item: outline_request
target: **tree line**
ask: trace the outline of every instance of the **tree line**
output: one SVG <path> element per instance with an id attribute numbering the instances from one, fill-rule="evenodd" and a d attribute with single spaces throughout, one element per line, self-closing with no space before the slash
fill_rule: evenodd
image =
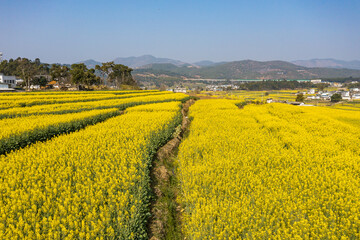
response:
<path id="1" fill-rule="evenodd" d="M 284 80 L 280 81 L 267 81 L 251 82 L 243 83 L 239 84 L 240 91 L 241 90 L 260 91 L 267 90 L 273 90 L 292 89 L 299 89 L 312 88 L 316 88 L 320 87 L 319 84 L 314 84 L 310 82 L 305 82 L 291 81 Z M 321 84 L 322 89 L 329 85 L 327 84 Z"/>
<path id="2" fill-rule="evenodd" d="M 103 85 L 121 89 L 124 85 L 137 88 L 137 83 L 132 76 L 131 73 L 133 69 L 121 64 L 116 64 L 113 62 L 106 62 L 89 69 L 84 63 L 79 63 L 70 65 L 54 64 L 42 63 L 38 57 L 33 61 L 28 58 L 20 58 L 5 60 L 0 63 L 0 73 L 6 75 L 15 76 L 24 80 L 24 88 L 29 89 L 31 85 L 35 85 L 46 86 L 51 81 L 56 81 L 60 87 L 64 87 L 68 84 L 76 85 L 79 89 L 84 88 L 88 89 L 92 86 L 97 85 Z"/>

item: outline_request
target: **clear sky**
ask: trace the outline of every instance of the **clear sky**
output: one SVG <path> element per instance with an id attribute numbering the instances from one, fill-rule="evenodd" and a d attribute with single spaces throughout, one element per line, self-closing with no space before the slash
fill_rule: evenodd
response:
<path id="1" fill-rule="evenodd" d="M 6 59 L 15 58 L 19 56 L 33 59 L 38 57 L 45 62 L 71 63 L 82 60 L 93 59 L 100 61 L 110 61 L 117 57 L 137 56 L 151 54 L 157 57 L 167 57 L 189 62 L 202 60 L 227 61 L 248 59 L 259 60 L 292 60 L 318 58 L 333 58 L 345 60 L 360 60 L 360 0 L 251 0 L 247 1 L 237 0 L 129 0 L 125 1 L 59 0 L 0 0 L 0 49 Z"/>

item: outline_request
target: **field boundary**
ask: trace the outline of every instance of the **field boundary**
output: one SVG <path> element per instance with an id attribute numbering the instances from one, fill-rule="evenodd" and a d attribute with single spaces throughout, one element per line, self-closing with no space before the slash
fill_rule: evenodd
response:
<path id="1" fill-rule="evenodd" d="M 159 149 L 154 160 L 150 175 L 151 179 L 151 186 L 153 193 L 153 200 L 151 204 L 151 215 L 148 226 L 148 231 L 149 239 L 153 240 L 162 239 L 181 239 L 180 216 L 180 207 L 176 200 L 178 193 L 178 186 L 175 171 L 175 162 L 179 146 L 185 134 L 188 130 L 190 124 L 190 120 L 187 116 L 190 107 L 195 101 L 193 98 L 184 103 L 181 111 L 182 115 L 182 123 L 177 128 L 172 139 Z"/>

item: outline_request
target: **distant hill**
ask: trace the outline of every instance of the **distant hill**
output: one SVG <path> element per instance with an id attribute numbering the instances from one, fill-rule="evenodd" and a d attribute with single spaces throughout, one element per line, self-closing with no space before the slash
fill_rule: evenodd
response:
<path id="1" fill-rule="evenodd" d="M 323 78 L 356 77 L 360 77 L 360 70 L 348 69 L 326 68 L 311 68 L 299 66 L 289 62 L 281 61 L 268 61 L 264 62 L 248 60 L 230 62 L 217 65 L 198 68 L 186 66 L 178 66 L 171 64 L 153 64 L 141 69 L 134 69 L 134 75 L 139 74 L 142 76 L 150 76 L 153 78 L 162 78 L 168 76 L 177 76 L 184 79 L 189 78 L 194 78 L 205 79 L 209 78 L 214 79 L 306 79 Z"/>
<path id="2" fill-rule="evenodd" d="M 101 65 L 101 62 L 96 61 L 92 59 L 88 59 L 90 60 L 81 61 L 76 63 L 83 63 L 89 68 L 95 68 L 96 65 Z"/>
<path id="3" fill-rule="evenodd" d="M 330 68 L 342 68 L 355 69 L 360 70 L 360 61 L 358 60 L 351 61 L 347 61 L 332 59 L 313 59 L 309 60 L 299 60 L 291 62 L 293 63 L 300 66 L 309 67 L 313 68 L 314 67 L 323 68 L 321 67 Z"/>
<path id="4" fill-rule="evenodd" d="M 223 64 L 228 63 L 223 61 L 221 62 L 216 62 L 205 60 L 203 61 L 201 61 L 192 63 L 192 65 L 199 67 L 203 67 L 214 66 Z"/>
<path id="5" fill-rule="evenodd" d="M 127 57 L 123 58 L 119 57 L 113 60 L 115 64 L 122 64 L 128 66 L 132 68 L 137 68 L 151 64 L 156 64 L 154 63 L 163 64 L 173 64 L 177 66 L 188 66 L 192 65 L 181 61 L 167 58 L 158 58 L 151 55 L 142 55 L 144 56 L 136 57 Z M 89 68 L 94 68 L 96 64 L 101 65 L 101 62 L 91 59 L 87 60 L 76 62 L 79 63 L 83 63 Z"/>
<path id="6" fill-rule="evenodd" d="M 203 67 L 217 65 L 218 63 L 212 61 L 204 60 L 205 61 L 201 61 L 193 63 L 193 65 L 200 66 L 198 67 Z"/>
<path id="7" fill-rule="evenodd" d="M 134 68 L 134 74 L 146 79 L 151 78 L 165 78 L 169 77 L 172 79 L 202 78 L 219 79 L 302 79 L 325 78 L 360 77 L 360 68 L 356 69 L 344 68 L 346 62 L 349 67 L 355 68 L 358 61 L 354 61 L 348 62 L 331 59 L 315 59 L 301 62 L 297 61 L 297 65 L 293 63 L 284 61 L 267 61 L 263 62 L 259 61 L 247 60 L 228 62 L 221 62 L 203 61 L 192 64 L 190 64 L 177 60 L 166 58 L 158 58 L 148 55 L 137 57 L 117 58 L 113 61 L 118 64 L 123 64 Z M 96 64 L 102 64 L 100 62 L 90 59 L 82 62 L 86 64 L 89 68 L 94 68 Z M 298 65 L 300 63 L 304 65 L 310 65 L 311 61 L 313 67 L 309 67 Z M 332 67 L 321 67 L 324 65 Z"/>
<path id="8" fill-rule="evenodd" d="M 114 62 L 117 64 L 122 64 L 130 67 L 135 68 L 141 67 L 145 65 L 157 63 L 168 63 L 176 65 L 176 66 L 187 65 L 187 63 L 177 60 L 166 58 L 158 58 L 151 55 L 145 55 L 138 57 L 134 57 L 118 58 L 114 59 Z"/>

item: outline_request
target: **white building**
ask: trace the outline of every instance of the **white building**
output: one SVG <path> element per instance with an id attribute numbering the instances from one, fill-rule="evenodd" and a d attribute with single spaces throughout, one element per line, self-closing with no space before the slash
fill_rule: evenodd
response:
<path id="1" fill-rule="evenodd" d="M 187 92 L 186 88 L 174 88 L 173 91 L 175 93 L 186 93 Z"/>
<path id="2" fill-rule="evenodd" d="M 0 92 L 7 92 L 16 91 L 14 89 L 9 87 L 9 84 L 0 83 Z"/>
<path id="3" fill-rule="evenodd" d="M 353 95 L 352 98 L 353 99 L 360 99 L 360 94 L 357 93 Z"/>
<path id="4" fill-rule="evenodd" d="M 5 76 L 4 74 L 0 73 L 0 83 L 5 84 L 9 84 L 12 88 L 16 86 L 16 77 L 14 76 Z"/>
<path id="5" fill-rule="evenodd" d="M 322 80 L 320 79 L 314 79 L 310 80 L 312 82 L 310 83 L 317 84 L 322 82 Z"/>
<path id="6" fill-rule="evenodd" d="M 345 91 L 341 92 L 342 97 L 350 97 L 350 92 L 348 91 Z"/>
<path id="7" fill-rule="evenodd" d="M 315 94 L 315 89 L 310 89 L 308 92 L 308 94 Z"/>
<path id="8" fill-rule="evenodd" d="M 0 90 L 4 90 L 7 89 L 5 90 L 9 89 L 9 85 L 7 84 L 0 83 Z"/>
<path id="9" fill-rule="evenodd" d="M 32 90 L 40 90 L 41 88 L 41 86 L 39 85 L 30 85 L 29 89 L 30 88 Z"/>
<path id="10" fill-rule="evenodd" d="M 351 100 L 351 96 L 349 91 L 344 91 L 342 92 L 341 93 L 343 101 L 344 100 Z"/>

